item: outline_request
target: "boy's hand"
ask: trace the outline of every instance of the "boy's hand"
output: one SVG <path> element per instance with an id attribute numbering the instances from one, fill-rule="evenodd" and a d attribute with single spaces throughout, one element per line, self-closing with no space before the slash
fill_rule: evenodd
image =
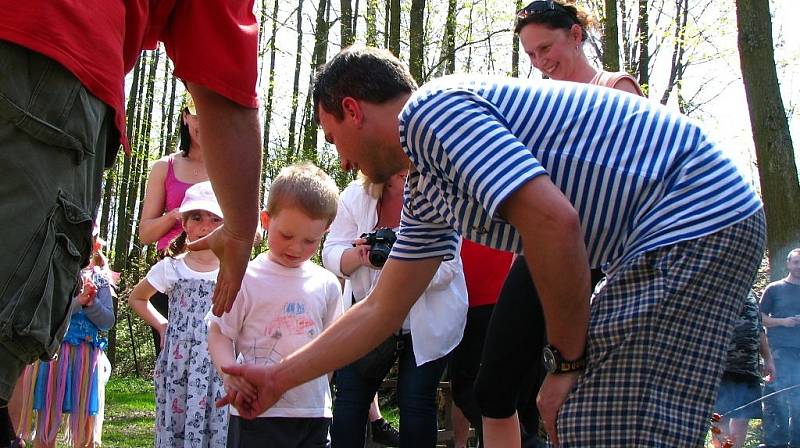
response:
<path id="1" fill-rule="evenodd" d="M 253 244 L 253 236 L 239 237 L 230 233 L 224 224 L 202 239 L 193 242 L 188 245 L 189 250 L 195 251 L 209 249 L 213 251 L 220 260 L 220 267 L 213 297 L 213 306 L 212 311 L 214 315 L 219 316 L 230 310 L 239 291 L 247 266 L 250 257 Z"/>
<path id="2" fill-rule="evenodd" d="M 242 377 L 234 376 L 223 373 L 222 377 L 225 388 L 227 394 L 232 394 L 235 396 L 240 396 L 245 400 L 249 402 L 255 400 L 256 396 L 256 391 L 255 387 Z"/>
<path id="3" fill-rule="evenodd" d="M 226 396 L 216 402 L 216 407 L 220 407 L 230 404 L 234 405 L 242 418 L 248 419 L 252 419 L 257 417 L 276 403 L 280 398 L 284 391 L 277 390 L 271 373 L 276 366 L 232 365 L 222 367 L 223 373 L 229 376 L 242 378 L 254 387 L 256 391 L 254 398 L 249 400 L 242 395 L 228 392 Z"/>

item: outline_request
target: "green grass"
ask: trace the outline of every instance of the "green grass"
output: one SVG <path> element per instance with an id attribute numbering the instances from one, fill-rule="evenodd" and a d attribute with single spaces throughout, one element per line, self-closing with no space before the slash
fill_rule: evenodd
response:
<path id="1" fill-rule="evenodd" d="M 106 406 L 105 421 L 103 431 L 103 446 L 119 448 L 136 447 L 152 447 L 154 438 L 154 423 L 155 409 L 154 390 L 152 381 L 130 378 L 116 378 L 112 377 L 106 388 Z"/>
<path id="2" fill-rule="evenodd" d="M 151 381 L 135 378 L 128 378 L 112 377 L 106 388 L 106 402 L 105 421 L 103 431 L 103 446 L 111 448 L 148 448 L 153 446 L 154 436 L 154 424 L 155 410 L 153 385 Z M 752 448 L 757 447 L 760 436 L 761 420 L 751 420 L 745 448 Z M 382 411 L 384 418 L 392 423 L 395 427 L 399 429 L 399 416 L 397 410 L 386 403 L 382 403 Z M 57 448 L 69 448 L 66 444 L 59 442 Z M 711 448 L 710 433 L 706 445 Z"/>

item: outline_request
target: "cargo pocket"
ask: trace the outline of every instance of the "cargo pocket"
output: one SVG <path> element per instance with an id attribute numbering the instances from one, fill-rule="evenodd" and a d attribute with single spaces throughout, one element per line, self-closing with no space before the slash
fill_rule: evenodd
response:
<path id="1" fill-rule="evenodd" d="M 14 342 L 20 358 L 31 362 L 37 357 L 48 359 L 56 353 L 69 323 L 69 313 L 72 299 L 77 293 L 80 268 L 89 257 L 91 246 L 91 217 L 66 192 L 59 191 L 54 206 L 28 244 L 27 249 L 21 256 L 21 261 L 5 288 L 5 293 L 11 297 L 10 306 L 4 310 L 0 320 L 0 331 Z"/>

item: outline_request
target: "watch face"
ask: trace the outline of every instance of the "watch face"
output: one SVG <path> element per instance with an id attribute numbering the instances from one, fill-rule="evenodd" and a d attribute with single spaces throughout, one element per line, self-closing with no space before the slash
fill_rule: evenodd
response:
<path id="1" fill-rule="evenodd" d="M 545 347 L 543 351 L 543 358 L 545 367 L 547 371 L 551 373 L 556 371 L 556 361 L 555 357 L 553 353 L 549 347 Z"/>

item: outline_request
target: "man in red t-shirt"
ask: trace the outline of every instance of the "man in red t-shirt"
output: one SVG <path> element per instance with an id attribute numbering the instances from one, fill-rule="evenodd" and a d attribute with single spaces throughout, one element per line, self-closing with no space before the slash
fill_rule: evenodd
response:
<path id="1" fill-rule="evenodd" d="M 120 145 L 129 151 L 125 128 L 124 76 L 134 65 L 141 51 L 163 42 L 175 68 L 175 75 L 185 82 L 194 99 L 203 131 L 203 149 L 208 173 L 225 216 L 225 225 L 193 248 L 211 247 L 222 260 L 213 309 L 218 315 L 231 304 L 239 288 L 250 253 L 258 214 L 258 182 L 260 170 L 260 137 L 255 86 L 257 75 L 257 26 L 253 12 L 253 0 L 138 0 L 106 1 L 0 0 L 0 137 L 0 167 L 4 167 L 0 185 L 0 217 L 4 234 L 0 241 L 0 405 L 4 407 L 23 365 L 54 354 L 64 333 L 81 266 L 89 259 L 92 222 L 99 202 L 103 168 L 110 166 Z"/>

